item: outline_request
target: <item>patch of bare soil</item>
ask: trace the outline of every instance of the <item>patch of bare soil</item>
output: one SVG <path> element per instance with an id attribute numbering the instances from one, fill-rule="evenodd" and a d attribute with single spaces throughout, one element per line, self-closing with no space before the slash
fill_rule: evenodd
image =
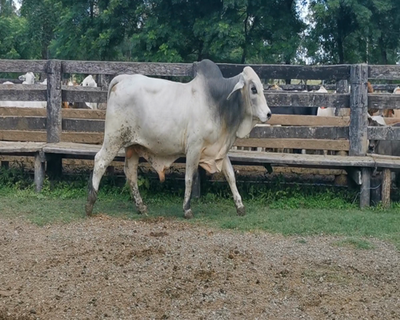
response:
<path id="1" fill-rule="evenodd" d="M 3 220 L 0 224 L 0 319 L 257 319 L 400 319 L 400 264 L 399 253 L 392 245 L 372 239 L 375 248 L 371 250 L 359 250 L 333 245 L 339 238 L 322 236 L 301 238 L 258 233 L 241 233 L 222 231 L 164 219 L 137 222 L 100 216 L 80 222 L 42 227 L 15 220 Z"/>

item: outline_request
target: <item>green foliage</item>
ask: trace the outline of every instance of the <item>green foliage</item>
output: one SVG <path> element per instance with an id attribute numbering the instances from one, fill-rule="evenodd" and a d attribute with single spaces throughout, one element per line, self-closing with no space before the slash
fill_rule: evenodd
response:
<path id="1" fill-rule="evenodd" d="M 397 62 L 400 42 L 400 4 L 398 0 L 373 0 L 369 1 L 347 0 L 311 0 L 310 5 L 310 29 L 304 43 L 309 55 L 315 62 L 330 63 L 355 63 L 366 62 L 380 64 L 393 64 Z"/>
<path id="2" fill-rule="evenodd" d="M 27 19 L 18 17 L 16 14 L 1 10 L 0 17 L 0 58 L 11 59 L 26 59 L 30 57 L 32 52 L 31 45 L 28 34 L 28 28 Z"/>

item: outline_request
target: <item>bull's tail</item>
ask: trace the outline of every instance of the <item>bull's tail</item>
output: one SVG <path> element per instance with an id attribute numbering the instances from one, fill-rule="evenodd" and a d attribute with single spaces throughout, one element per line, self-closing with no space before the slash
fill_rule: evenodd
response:
<path id="1" fill-rule="evenodd" d="M 113 88 L 127 76 L 128 75 L 119 75 L 115 77 L 114 77 L 110 83 L 108 89 L 107 100 L 109 99 L 110 95 L 113 90 Z"/>

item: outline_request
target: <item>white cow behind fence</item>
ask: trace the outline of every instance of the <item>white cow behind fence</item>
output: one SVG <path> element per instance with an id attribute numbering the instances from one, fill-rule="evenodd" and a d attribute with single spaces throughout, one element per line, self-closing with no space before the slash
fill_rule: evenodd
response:
<path id="1" fill-rule="evenodd" d="M 29 108 L 46 108 L 48 102 L 44 101 L 0 101 L 0 107 L 8 107 Z M 34 72 L 27 72 L 26 74 L 19 76 L 19 80 L 23 81 L 22 84 L 26 85 L 30 85 L 35 83 L 35 77 L 33 73 Z M 14 83 L 7 81 L 0 85 L 14 86 Z M 39 84 L 46 85 L 47 85 L 47 80 L 44 81 Z"/>
<path id="2" fill-rule="evenodd" d="M 327 107 L 319 107 L 317 111 L 317 116 L 327 116 L 331 117 L 335 116 L 335 108 Z M 328 93 L 328 92 L 325 87 L 321 85 L 319 89 L 320 90 L 318 90 L 314 92 L 321 93 Z"/>
<path id="3" fill-rule="evenodd" d="M 82 81 L 81 86 L 96 87 L 97 87 L 97 84 L 92 75 L 89 75 Z M 97 109 L 97 103 L 84 102 L 90 109 Z"/>

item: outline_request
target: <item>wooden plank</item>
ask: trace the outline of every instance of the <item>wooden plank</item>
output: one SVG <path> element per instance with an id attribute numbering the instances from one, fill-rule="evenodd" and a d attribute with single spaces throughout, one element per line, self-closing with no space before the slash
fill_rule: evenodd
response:
<path id="1" fill-rule="evenodd" d="M 99 119 L 105 120 L 106 110 L 102 110 L 82 109 L 62 109 L 62 114 L 63 118 L 85 119 Z"/>
<path id="2" fill-rule="evenodd" d="M 250 133 L 249 138 L 276 138 L 285 139 L 289 138 L 308 139 L 329 139 L 333 140 L 344 139 L 349 139 L 349 127 L 319 127 L 297 126 L 299 127 L 292 126 L 284 127 L 276 126 L 260 125 L 256 125 Z"/>
<path id="3" fill-rule="evenodd" d="M 100 120 L 96 119 L 95 120 L 89 119 L 62 119 L 62 127 L 64 131 L 82 132 L 83 130 L 86 132 L 104 132 L 104 127 L 105 123 L 104 120 Z"/>
<path id="4" fill-rule="evenodd" d="M 12 116 L 19 117 L 47 117 L 47 110 L 44 108 L 26 108 L 4 107 L 0 107 L 0 117 Z M 106 111 L 107 110 L 78 109 L 62 109 L 62 118 L 86 119 L 105 119 Z"/>
<path id="5" fill-rule="evenodd" d="M 36 142 L 14 142 L 0 141 L 0 153 L 4 154 L 19 153 L 35 153 L 40 151 L 46 143 Z"/>
<path id="6" fill-rule="evenodd" d="M 386 117 L 385 116 L 384 120 L 386 124 L 386 125 L 390 126 L 395 124 L 400 123 L 400 118 Z"/>
<path id="7" fill-rule="evenodd" d="M 84 133 L 78 132 L 69 132 L 63 131 L 61 137 L 61 141 L 64 142 L 84 143 L 87 144 L 95 144 L 99 145 L 103 143 L 104 135 L 103 133 L 94 133 L 82 132 Z"/>
<path id="8" fill-rule="evenodd" d="M 341 126 L 339 127 L 349 126 L 350 122 L 350 116 L 334 117 L 316 116 L 294 115 L 288 115 L 272 114 L 271 118 L 267 123 L 271 125 L 300 126 Z"/>
<path id="9" fill-rule="evenodd" d="M 45 85 L 37 84 L 15 84 L 13 85 L 0 85 L 0 106 L 2 101 L 47 101 L 47 88 Z"/>
<path id="10" fill-rule="evenodd" d="M 17 73 L 36 72 L 42 73 L 46 72 L 46 66 L 47 60 L 20 60 L 18 59 L 16 60 L 0 59 L 0 68 L 1 72 L 10 73 L 12 72 Z"/>
<path id="11" fill-rule="evenodd" d="M 78 157 L 90 156 L 88 157 L 93 158 L 100 149 L 102 145 L 85 144 L 75 143 L 63 142 L 58 143 L 48 143 L 44 146 L 42 150 L 46 153 L 66 155 L 70 155 Z M 122 148 L 117 155 L 117 157 L 125 157 L 125 152 Z"/>
<path id="12" fill-rule="evenodd" d="M 400 109 L 400 95 L 396 94 L 384 93 L 386 94 L 368 94 L 368 108 L 371 109 L 371 108 L 376 109 L 382 110 L 387 109 Z"/>
<path id="13" fill-rule="evenodd" d="M 61 138 L 62 126 L 62 115 L 61 111 L 62 103 L 61 81 L 62 77 L 62 62 L 59 60 L 48 60 L 47 71 L 48 76 L 47 83 L 47 91 L 48 95 L 46 127 L 47 131 L 47 142 L 52 143 L 60 142 Z"/>
<path id="14" fill-rule="evenodd" d="M 380 169 L 388 168 L 389 169 L 396 169 L 400 168 L 400 157 L 374 154 L 367 154 L 375 163 L 375 168 Z"/>
<path id="15" fill-rule="evenodd" d="M 62 86 L 62 100 L 70 102 L 87 102 L 100 103 L 107 102 L 107 91 L 102 89 L 98 87 L 92 87 L 84 86 L 86 87 L 78 86 Z"/>
<path id="16" fill-rule="evenodd" d="M 335 155 L 331 156 L 319 155 L 295 154 L 262 152 L 252 151 L 238 151 L 230 151 L 228 155 L 233 163 L 237 164 L 242 163 L 249 163 L 262 165 L 268 163 L 275 165 L 300 166 L 301 167 L 328 167 L 332 169 L 336 168 L 357 167 L 366 167 L 373 168 L 376 164 L 373 158 L 369 156 L 360 157 L 356 156 L 343 156 Z"/>
<path id="17" fill-rule="evenodd" d="M 391 93 L 392 93 L 394 89 L 399 85 L 397 84 L 372 84 L 373 89 L 376 91 L 387 91 Z"/>
<path id="18" fill-rule="evenodd" d="M 350 145 L 349 154 L 352 156 L 358 156 L 365 155 L 368 147 L 367 134 L 367 124 L 368 126 L 367 115 L 368 99 L 367 92 L 368 70 L 368 66 L 364 64 L 360 64 L 351 66 L 350 82 L 352 87 L 350 98 L 350 106 L 351 110 L 349 135 Z"/>
<path id="19" fill-rule="evenodd" d="M 346 171 L 345 171 L 341 169 L 337 169 L 315 168 L 311 168 L 291 167 L 287 166 L 283 167 L 284 166 L 280 167 L 276 167 L 273 169 L 273 173 L 278 174 L 276 173 L 288 174 L 295 173 L 293 174 L 320 175 L 339 175 L 346 174 Z"/>
<path id="20" fill-rule="evenodd" d="M 308 91 L 316 91 L 320 89 L 321 85 L 298 84 L 279 84 L 279 87 L 285 91 L 301 91 L 299 92 Z M 324 85 L 324 87 L 328 90 L 335 90 L 335 85 Z M 264 88 L 265 90 L 269 90 L 274 85 L 270 84 L 264 84 Z"/>
<path id="21" fill-rule="evenodd" d="M 400 140 L 400 127 L 387 126 L 381 127 L 369 126 L 367 130 L 367 135 L 369 140 Z"/>
<path id="22" fill-rule="evenodd" d="M 302 91 L 306 90 L 309 91 L 314 91 L 318 90 L 321 86 L 322 85 L 302 84 L 279 84 L 279 87 L 283 89 L 285 91 Z M 372 83 L 371 85 L 375 91 L 386 91 L 391 92 L 399 85 L 397 84 L 384 84 L 378 83 L 376 84 Z M 324 87 L 329 91 L 337 91 L 337 93 L 342 93 L 345 91 L 342 91 L 338 90 L 338 84 L 342 81 L 347 81 L 345 80 L 340 80 L 335 84 L 324 84 Z M 266 91 L 269 89 L 271 85 L 267 84 L 268 85 L 264 85 Z M 347 91 L 345 92 L 348 92 L 348 88 L 347 86 Z"/>
<path id="23" fill-rule="evenodd" d="M 193 65 L 186 63 L 164 63 L 142 62 L 123 62 L 101 61 L 74 61 L 70 60 L 68 61 L 62 61 L 63 72 L 68 73 L 102 74 L 108 74 L 112 75 L 123 74 L 137 74 L 135 73 L 154 76 L 186 76 L 193 77 Z"/>
<path id="24" fill-rule="evenodd" d="M 0 117 L 0 126 L 1 130 L 46 130 L 46 119 L 42 117 L 24 117 L 9 116 L 5 117 Z"/>
<path id="25" fill-rule="evenodd" d="M 310 93 L 297 92 L 269 91 L 265 91 L 264 94 L 266 99 L 269 106 L 274 107 L 282 106 L 305 107 L 322 107 L 320 106 L 338 108 L 349 107 L 350 103 L 350 95 L 346 93 L 347 94 L 336 94 L 318 93 L 314 92 Z"/>
<path id="26" fill-rule="evenodd" d="M 46 117 L 48 111 L 44 108 L 25 108 L 5 107 L 0 107 L 0 117 L 10 116 L 27 117 Z"/>
<path id="27" fill-rule="evenodd" d="M 225 77 L 232 77 L 242 72 L 245 66 L 251 66 L 261 79 L 295 79 L 318 80 L 324 79 L 325 80 L 333 80 L 348 79 L 350 74 L 350 65 L 337 65 L 331 66 L 327 65 L 323 66 L 312 66 L 290 65 L 246 64 L 226 64 L 218 63 L 217 65 L 220 67 L 221 71 Z"/>
<path id="28" fill-rule="evenodd" d="M 35 131 L 21 130 L 23 131 L 17 130 L 0 130 L 0 140 L 7 141 L 19 141 L 28 142 L 26 141 L 35 142 L 46 142 L 47 138 L 47 132 L 43 130 L 44 131 Z"/>
<path id="29" fill-rule="evenodd" d="M 392 80 L 396 80 L 400 79 L 400 65 L 369 65 L 368 68 L 368 78 L 371 79 L 379 79 Z"/>
<path id="30" fill-rule="evenodd" d="M 260 139 L 254 138 L 248 138 L 246 139 L 237 139 L 234 144 L 235 146 L 244 147 L 256 147 L 277 149 L 281 148 L 296 149 L 319 150 L 326 150 L 345 151 L 349 150 L 349 140 L 331 140 L 309 139 L 305 140 L 299 139 L 272 139 L 264 138 Z"/>

